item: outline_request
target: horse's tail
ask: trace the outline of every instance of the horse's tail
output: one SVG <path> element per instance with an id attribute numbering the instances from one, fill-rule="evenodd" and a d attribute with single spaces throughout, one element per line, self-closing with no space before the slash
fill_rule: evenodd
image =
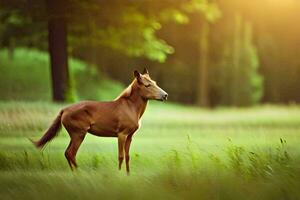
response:
<path id="1" fill-rule="evenodd" d="M 60 111 L 59 115 L 57 116 L 51 125 L 42 137 L 38 141 L 34 141 L 30 139 L 33 144 L 38 148 L 43 148 L 45 144 L 53 139 L 58 133 L 61 128 L 61 119 L 63 111 Z"/>

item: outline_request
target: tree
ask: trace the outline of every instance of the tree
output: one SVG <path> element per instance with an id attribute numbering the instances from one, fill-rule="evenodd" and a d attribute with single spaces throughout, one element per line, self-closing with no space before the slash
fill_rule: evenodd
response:
<path id="1" fill-rule="evenodd" d="M 53 101 L 62 101 L 71 100 L 72 96 L 70 94 L 71 90 L 70 83 L 70 79 L 68 63 L 67 40 L 67 24 L 65 14 L 63 14 L 67 12 L 66 5 L 67 2 L 63 0 L 47 0 L 48 20 L 48 46 L 49 50 L 51 71 L 52 83 Z"/>
<path id="2" fill-rule="evenodd" d="M 200 38 L 199 45 L 200 57 L 199 55 L 198 75 L 198 82 L 197 101 L 197 105 L 205 107 L 209 107 L 209 68 L 208 70 L 209 64 L 209 33 L 210 27 L 209 23 L 205 20 L 203 22 Z"/>
<path id="3" fill-rule="evenodd" d="M 200 106 L 207 107 L 210 105 L 210 99 L 209 95 L 210 89 L 209 76 L 210 78 L 209 71 L 210 71 L 209 67 L 210 63 L 209 64 L 210 58 L 210 48 L 209 50 L 210 42 L 210 29 L 211 23 L 215 22 L 220 16 L 220 12 L 219 9 L 216 4 L 212 3 L 208 3 L 205 7 L 201 9 L 204 17 L 202 19 L 202 24 L 200 34 L 200 36 L 198 40 L 199 46 L 199 62 L 197 71 L 198 75 L 197 82 L 197 93 L 196 104 Z"/>
<path id="4" fill-rule="evenodd" d="M 221 100 L 220 100 L 223 105 L 238 106 L 248 106 L 253 105 L 259 102 L 262 96 L 263 92 L 263 85 L 262 76 L 258 73 L 258 69 L 259 65 L 258 57 L 255 46 L 253 45 L 252 30 L 251 24 L 247 22 L 243 19 L 241 15 L 236 14 L 233 19 L 233 28 L 230 30 L 233 30 L 223 47 L 223 56 L 220 62 L 220 84 L 218 85 L 220 94 Z"/>
<path id="5" fill-rule="evenodd" d="M 51 65 L 53 92 L 53 100 L 58 101 L 65 101 L 70 98 L 72 92 L 70 83 L 71 76 L 68 69 L 68 50 L 72 55 L 74 51 L 83 47 L 94 48 L 92 47 L 101 48 L 105 47 L 119 51 L 129 56 L 138 57 L 143 57 L 160 62 L 164 62 L 168 54 L 173 53 L 174 49 L 163 40 L 156 36 L 156 31 L 160 29 L 163 21 L 174 20 L 180 21 L 180 17 L 184 16 L 181 11 L 185 7 L 189 5 L 189 1 L 185 2 L 180 0 L 176 3 L 153 1 L 145 1 L 141 3 L 133 1 L 126 2 L 117 0 L 106 2 L 95 0 L 84 1 L 72 0 L 47 0 L 45 5 L 42 1 L 34 0 L 30 4 L 24 5 L 24 2 L 12 2 L 4 0 L 1 9 L 10 13 L 16 10 L 20 15 L 20 19 L 28 19 L 29 24 L 34 27 L 47 24 L 48 30 L 48 46 Z M 22 36 L 33 40 L 40 31 L 36 31 L 32 34 L 25 34 Z M 15 36 L 8 34 L 7 41 L 14 41 Z M 45 43 L 45 40 L 40 40 L 41 45 Z M 26 30 L 29 28 L 24 26 L 23 29 Z"/>

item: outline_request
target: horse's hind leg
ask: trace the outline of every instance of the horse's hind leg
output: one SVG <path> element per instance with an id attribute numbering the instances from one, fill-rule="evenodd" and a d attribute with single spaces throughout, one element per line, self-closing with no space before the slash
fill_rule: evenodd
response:
<path id="1" fill-rule="evenodd" d="M 73 169 L 72 163 L 70 159 L 71 159 L 70 155 L 69 150 L 70 147 L 72 142 L 70 140 L 70 142 L 65 152 L 65 156 L 72 171 Z"/>
<path id="2" fill-rule="evenodd" d="M 69 145 L 65 152 L 65 155 L 72 170 L 73 170 L 73 167 L 77 168 L 76 157 L 77 152 L 81 144 L 85 137 L 86 133 L 74 132 L 73 133 L 69 133 L 71 138 L 70 144 Z"/>

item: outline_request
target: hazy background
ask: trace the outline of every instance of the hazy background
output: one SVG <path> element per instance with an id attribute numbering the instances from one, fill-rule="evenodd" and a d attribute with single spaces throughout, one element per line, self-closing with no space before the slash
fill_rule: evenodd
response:
<path id="1" fill-rule="evenodd" d="M 41 100 L 72 101 L 82 99 L 111 100 L 132 80 L 132 70 L 147 67 L 153 77 L 169 94 L 170 101 L 207 107 L 222 106 L 248 106 L 264 103 L 288 104 L 300 102 L 300 28 L 298 24 L 300 17 L 300 0 L 254 0 L 250 1 L 230 0 L 164 0 L 124 1 L 118 0 L 108 1 L 94 0 L 82 1 L 76 0 L 54 1 L 26 0 L 2 0 L 0 4 L 0 99 L 13 100 Z"/>

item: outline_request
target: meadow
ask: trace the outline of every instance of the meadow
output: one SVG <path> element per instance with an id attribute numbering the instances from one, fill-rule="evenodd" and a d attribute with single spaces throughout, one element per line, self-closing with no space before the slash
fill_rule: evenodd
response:
<path id="1" fill-rule="evenodd" d="M 1 101 L 0 107 L 0 199 L 136 199 L 300 199 L 300 193 L 300 148 L 299 144 L 300 134 L 300 107 L 294 105 L 286 106 L 262 106 L 251 108 L 221 108 L 209 110 L 158 102 L 150 102 L 142 121 L 142 126 L 134 136 L 131 151 L 131 175 L 127 177 L 124 165 L 122 171 L 117 170 L 117 140 L 113 138 L 102 138 L 88 135 L 80 148 L 77 158 L 79 169 L 73 173 L 69 168 L 64 156 L 64 151 L 69 141 L 68 135 L 63 128 L 58 136 L 42 151 L 36 150 L 27 138 L 36 139 L 40 137 L 59 111 L 65 105 L 41 102 L 13 102 Z"/>

